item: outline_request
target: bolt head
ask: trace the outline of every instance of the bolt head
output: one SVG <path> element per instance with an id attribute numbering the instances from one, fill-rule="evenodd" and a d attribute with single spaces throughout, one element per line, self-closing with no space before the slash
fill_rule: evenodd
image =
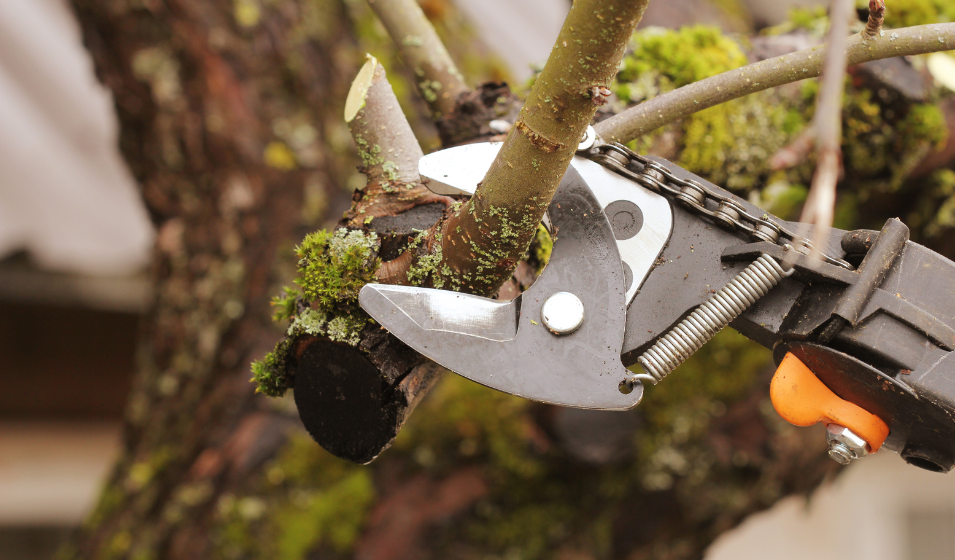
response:
<path id="1" fill-rule="evenodd" d="M 596 132 L 592 126 L 588 126 L 586 132 L 584 139 L 579 143 L 577 150 L 582 151 L 589 150 L 595 144 L 596 138 Z M 606 95 L 609 95 L 609 89 Z"/>
<path id="2" fill-rule="evenodd" d="M 566 335 L 574 332 L 582 325 L 584 318 L 584 306 L 580 299 L 572 293 L 566 292 L 559 292 L 550 296 L 543 305 L 541 311 L 542 322 L 554 335 Z"/>

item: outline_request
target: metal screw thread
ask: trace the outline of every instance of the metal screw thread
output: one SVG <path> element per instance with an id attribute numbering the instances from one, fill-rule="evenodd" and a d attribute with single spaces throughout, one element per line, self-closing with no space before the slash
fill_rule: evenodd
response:
<path id="1" fill-rule="evenodd" d="M 785 271 L 773 258 L 763 254 L 710 298 L 701 305 L 638 358 L 653 384 L 658 383 L 685 361 L 721 330 L 779 283 L 782 278 L 791 274 L 793 270 Z M 642 375 L 636 378 L 648 378 Z"/>
<path id="2" fill-rule="evenodd" d="M 828 453 L 833 460 L 842 465 L 847 465 L 851 463 L 855 456 L 848 446 L 841 442 L 831 441 Z"/>

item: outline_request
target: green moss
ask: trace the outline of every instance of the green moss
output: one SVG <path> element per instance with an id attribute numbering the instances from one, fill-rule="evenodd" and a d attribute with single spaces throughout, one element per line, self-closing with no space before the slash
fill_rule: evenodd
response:
<path id="1" fill-rule="evenodd" d="M 226 494 L 218 501 L 216 529 L 212 535 L 217 558 L 273 558 L 281 560 L 301 560 L 314 556 L 314 551 L 324 549 L 343 555 L 350 552 L 359 536 L 369 509 L 374 502 L 376 494 L 370 469 L 345 462 L 333 457 L 319 447 L 306 434 L 295 434 L 274 459 L 265 465 L 258 487 L 243 495 Z"/>
<path id="2" fill-rule="evenodd" d="M 281 322 L 292 319 L 296 312 L 296 300 L 302 293 L 295 288 L 285 287 L 282 294 L 272 298 L 271 305 L 274 309 L 272 319 L 275 322 Z"/>
<path id="3" fill-rule="evenodd" d="M 810 183 L 814 162 L 812 158 L 782 173 L 771 170 L 768 163 L 772 155 L 793 141 L 811 121 L 819 82 L 812 80 L 802 84 L 758 93 L 696 113 L 632 143 L 634 150 L 652 152 L 662 139 L 677 139 L 677 154 L 665 154 L 687 169 L 729 189 L 749 193 L 751 198 L 778 209 L 783 217 L 794 217 L 803 185 Z M 872 91 L 847 80 L 846 99 L 843 114 L 843 152 L 847 175 L 855 181 L 870 181 L 868 188 L 893 191 L 928 152 L 944 143 L 947 131 L 942 114 L 935 104 L 890 104 L 875 98 Z M 644 30 L 634 35 L 632 53 L 626 56 L 614 91 L 627 102 L 639 102 L 694 81 L 741 66 L 746 62 L 738 45 L 714 28 L 694 27 L 678 31 Z M 827 25 L 824 10 L 796 10 L 791 21 L 772 32 L 788 31 L 798 27 L 823 32 Z M 764 185 L 776 185 L 759 193 L 752 192 Z"/>
<path id="4" fill-rule="evenodd" d="M 919 142 L 923 142 L 934 150 L 941 150 L 945 146 L 948 139 L 948 130 L 944 113 L 938 105 L 932 104 L 915 104 L 909 111 L 899 125 L 899 135 L 905 138 L 917 138 Z"/>
<path id="5" fill-rule="evenodd" d="M 359 306 L 357 300 L 361 287 L 372 281 L 380 262 L 377 258 L 378 239 L 376 234 L 341 228 L 333 233 L 323 230 L 308 234 L 295 251 L 299 258 L 296 282 L 302 291 L 286 288 L 284 294 L 273 299 L 272 304 L 275 308 L 273 319 L 279 322 L 288 320 L 287 338 L 277 344 L 276 348 L 262 359 L 252 363 L 252 382 L 256 383 L 258 392 L 275 397 L 283 395 L 292 383 L 286 372 L 288 354 L 292 347 L 292 341 L 301 335 L 327 336 L 333 340 L 355 345 L 359 344 L 361 331 L 371 320 Z M 298 312 L 299 302 L 309 304 L 302 312 Z"/>
<path id="6" fill-rule="evenodd" d="M 948 0 L 895 0 L 890 3 L 887 2 L 887 8 L 885 16 L 885 26 L 895 28 L 934 23 L 955 22 L 955 4 Z M 857 7 L 867 7 L 867 2 L 863 3 L 862 0 L 857 0 Z"/>
<path id="7" fill-rule="evenodd" d="M 288 338 L 278 342 L 274 350 L 268 353 L 260 360 L 254 361 L 251 366 L 253 376 L 250 381 L 257 385 L 256 391 L 271 397 L 281 397 L 291 385 L 291 380 L 288 376 L 286 366 L 288 353 L 291 348 L 291 342 Z"/>
<path id="8" fill-rule="evenodd" d="M 633 147 L 641 151 L 647 150 L 666 132 L 679 131 L 681 152 L 677 161 L 684 167 L 713 181 L 733 189 L 749 189 L 758 184 L 766 159 L 786 143 L 788 130 L 802 128 L 805 121 L 801 113 L 789 111 L 783 106 L 770 100 L 771 93 L 764 92 L 702 111 L 636 142 Z M 639 102 L 716 74 L 738 68 L 746 64 L 747 60 L 738 43 L 723 35 L 717 28 L 696 26 L 674 31 L 654 29 L 639 32 L 634 35 L 632 53 L 626 56 L 615 87 L 616 95 L 629 102 Z"/>
<path id="9" fill-rule="evenodd" d="M 654 28 L 634 34 L 632 53 L 624 59 L 617 80 L 622 85 L 649 73 L 659 75 L 662 90 L 674 89 L 724 71 L 734 69 L 746 64 L 747 60 L 738 44 L 722 34 L 717 27 L 692 26 L 673 31 Z"/>
<path id="10" fill-rule="evenodd" d="M 296 250 L 299 257 L 299 275 L 295 282 L 302 288 L 303 297 L 324 307 L 328 307 L 355 301 L 362 286 L 373 280 L 375 272 L 380 264 L 375 253 L 379 242 L 376 234 L 342 228 L 333 233 L 323 230 L 308 234 Z"/>
<path id="11" fill-rule="evenodd" d="M 765 34 L 777 34 L 794 31 L 800 29 L 808 31 L 813 35 L 821 36 L 826 33 L 828 26 L 828 20 L 826 6 L 815 6 L 813 7 L 798 7 L 791 10 L 789 14 L 788 21 L 776 27 L 767 30 Z"/>
<path id="12" fill-rule="evenodd" d="M 275 523 L 279 530 L 275 557 L 279 560 L 299 560 L 306 557 L 306 553 L 325 540 L 336 552 L 343 553 L 350 550 L 360 533 L 361 526 L 368 508 L 376 497 L 370 474 L 367 470 L 358 470 L 332 485 L 301 497 L 301 504 L 292 504 L 275 512 Z"/>
<path id="13" fill-rule="evenodd" d="M 929 195 L 921 196 L 917 208 L 907 216 L 906 222 L 914 230 L 923 230 L 926 237 L 931 238 L 945 237 L 955 226 L 955 171 L 946 169 L 936 171 L 924 181 L 922 187 Z"/>

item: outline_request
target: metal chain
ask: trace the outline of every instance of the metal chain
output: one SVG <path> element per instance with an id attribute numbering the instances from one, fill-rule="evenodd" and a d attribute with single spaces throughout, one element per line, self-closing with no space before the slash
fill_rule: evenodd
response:
<path id="1" fill-rule="evenodd" d="M 679 178 L 664 166 L 615 142 L 596 146 L 584 154 L 596 162 L 642 185 L 652 191 L 675 200 L 690 211 L 708 217 L 725 229 L 743 232 L 755 240 L 773 243 L 784 247 L 788 246 L 805 255 L 812 253 L 812 245 L 810 240 L 777 223 L 766 214 L 759 216 L 753 215 L 729 197 L 718 193 L 695 180 Z M 842 259 L 822 253 L 822 259 L 830 264 L 853 270 L 852 265 Z M 634 161 L 644 166 L 642 173 L 633 172 L 627 166 Z"/>

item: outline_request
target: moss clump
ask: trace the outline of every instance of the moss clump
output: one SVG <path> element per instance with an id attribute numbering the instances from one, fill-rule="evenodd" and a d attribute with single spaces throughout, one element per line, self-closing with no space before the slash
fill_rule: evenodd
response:
<path id="1" fill-rule="evenodd" d="M 274 350 L 268 353 L 260 360 L 254 361 L 251 366 L 253 376 L 250 381 L 257 385 L 256 391 L 271 397 L 279 397 L 283 395 L 290 385 L 290 380 L 287 373 L 286 363 L 291 344 L 290 339 L 282 339 L 276 346 Z"/>
<path id="2" fill-rule="evenodd" d="M 921 189 L 923 193 L 914 209 L 906 218 L 906 223 L 915 231 L 921 230 L 926 238 L 933 239 L 952 237 L 950 233 L 955 226 L 955 171 L 943 169 L 934 172 L 922 182 Z"/>
<path id="3" fill-rule="evenodd" d="M 899 104 L 886 105 L 879 101 L 872 90 L 855 86 L 848 78 L 843 111 L 843 133 L 842 148 L 847 174 L 851 173 L 852 181 L 864 181 L 868 190 L 891 191 L 897 190 L 914 167 L 931 151 L 943 147 L 948 134 L 944 116 L 938 106 L 930 103 L 917 103 L 907 106 Z M 818 82 L 808 82 L 802 87 L 807 103 L 805 111 L 807 118 L 811 118 L 818 89 Z"/>
<path id="4" fill-rule="evenodd" d="M 662 128 L 632 143 L 635 150 L 661 155 L 722 186 L 741 193 L 784 218 L 795 218 L 815 166 L 812 158 L 785 172 L 769 169 L 771 156 L 792 142 L 809 125 L 814 112 L 818 82 L 813 80 L 747 96 L 703 111 Z M 858 188 L 863 199 L 872 191 L 896 191 L 912 169 L 927 153 L 943 144 L 948 131 L 941 111 L 934 103 L 910 103 L 891 95 L 876 96 L 872 90 L 847 78 L 845 105 L 843 112 L 843 150 L 847 175 L 839 192 L 845 193 Z M 714 28 L 692 27 L 674 31 L 650 29 L 636 33 L 614 89 L 623 101 L 637 103 L 695 81 L 742 66 L 747 62 L 738 44 Z M 791 21 L 770 31 L 778 34 L 800 28 L 822 37 L 828 27 L 824 10 L 795 10 Z"/>
<path id="5" fill-rule="evenodd" d="M 731 189 L 751 188 L 756 185 L 763 170 L 759 167 L 777 150 L 786 144 L 787 131 L 805 124 L 800 115 L 791 113 L 777 103 L 772 103 L 770 91 L 713 107 L 691 116 L 676 124 L 665 127 L 637 141 L 633 147 L 640 151 L 649 151 L 665 135 L 679 135 L 680 152 L 678 162 L 685 167 Z M 614 91 L 626 102 L 636 103 L 719 73 L 739 68 L 748 62 L 738 43 L 722 34 L 716 27 L 695 26 L 673 31 L 653 29 L 638 32 L 633 39 L 632 54 L 626 57 Z"/>
<path id="6" fill-rule="evenodd" d="M 286 338 L 261 360 L 252 363 L 253 381 L 257 386 L 257 391 L 273 397 L 282 396 L 292 383 L 286 371 L 292 341 L 302 335 L 323 336 L 355 346 L 360 342 L 360 332 L 371 320 L 358 305 L 358 294 L 362 286 L 372 281 L 380 262 L 377 257 L 378 239 L 377 234 L 341 228 L 333 233 L 322 230 L 307 235 L 295 250 L 299 258 L 297 283 L 301 289 L 286 288 L 284 294 L 273 298 L 273 319 L 277 322 L 289 321 Z"/>
<path id="7" fill-rule="evenodd" d="M 722 34 L 718 28 L 703 26 L 692 26 L 673 31 L 652 28 L 634 34 L 632 53 L 625 58 L 618 76 L 618 96 L 622 92 L 630 99 L 628 83 L 645 74 L 656 74 L 659 78 L 659 88 L 666 91 L 695 82 L 715 74 L 740 67 L 748 61 L 737 43 Z"/>
<path id="8" fill-rule="evenodd" d="M 375 272 L 380 264 L 376 257 L 376 252 L 379 242 L 376 234 L 342 228 L 333 233 L 323 230 L 308 234 L 296 250 L 299 257 L 299 275 L 295 282 L 302 288 L 303 297 L 325 309 L 342 305 L 354 304 L 362 286 L 373 280 Z"/>

